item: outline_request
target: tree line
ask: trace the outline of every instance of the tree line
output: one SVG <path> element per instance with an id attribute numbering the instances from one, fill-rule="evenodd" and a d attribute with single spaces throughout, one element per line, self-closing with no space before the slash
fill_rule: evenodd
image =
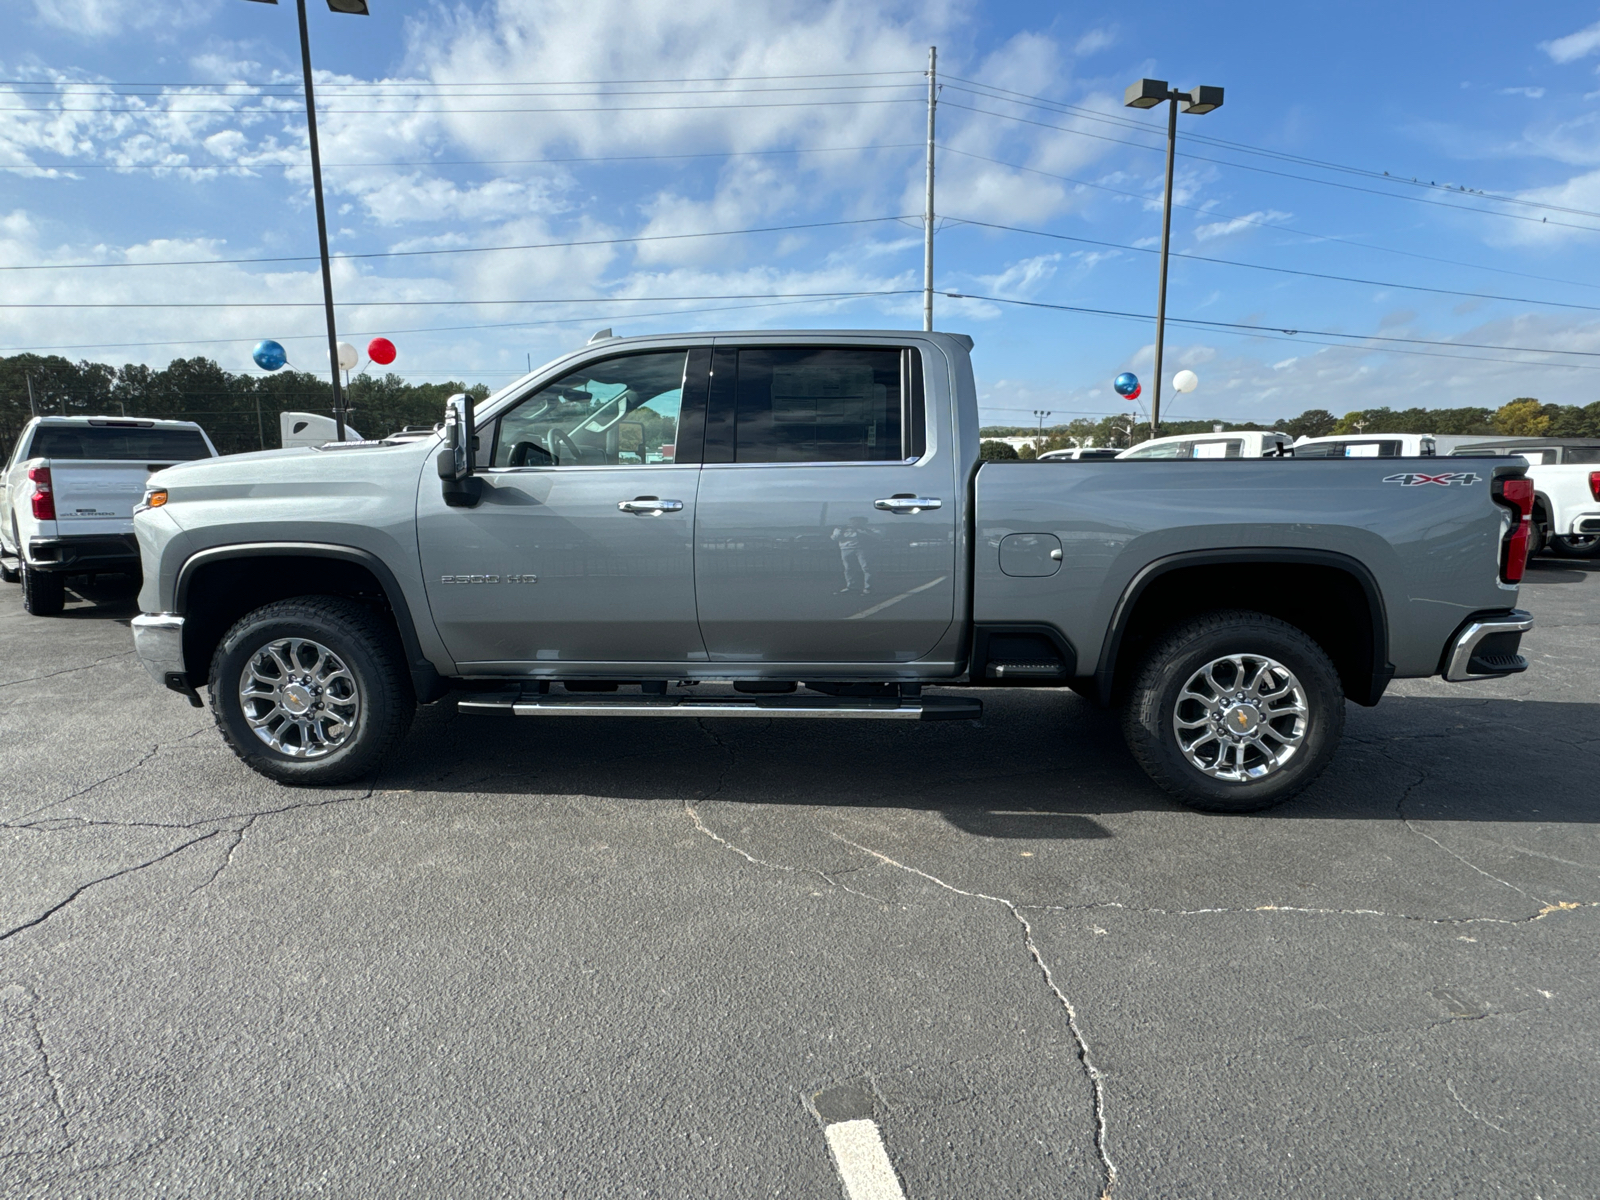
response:
<path id="1" fill-rule="evenodd" d="M 174 359 L 164 370 L 134 363 L 115 368 L 99 362 L 72 362 L 64 357 L 26 354 L 0 358 L 0 452 L 8 457 L 17 437 L 32 415 L 100 415 L 193 420 L 204 428 L 221 454 L 280 448 L 279 414 L 285 410 L 332 414 L 332 383 L 313 375 L 287 369 L 265 376 L 232 373 L 208 358 Z M 413 384 L 392 373 L 380 377 L 354 376 L 346 393 L 347 419 L 366 436 L 378 437 L 409 425 L 433 425 L 442 419 L 446 397 L 466 391 L 481 399 L 489 394 L 488 386 L 458 382 Z"/>
<path id="2" fill-rule="evenodd" d="M 1209 433 L 1218 428 L 1224 431 L 1270 429 L 1301 437 L 1395 433 L 1419 433 L 1443 435 L 1586 437 L 1600 438 L 1600 401 L 1584 406 L 1548 404 L 1531 397 L 1519 397 L 1496 409 L 1484 407 L 1390 409 L 1386 407 L 1352 411 L 1340 417 L 1325 409 L 1310 409 L 1294 418 L 1281 418 L 1269 425 L 1208 420 L 1162 422 L 1161 435 Z M 1131 415 L 1116 415 L 1094 420 L 1083 418 L 1043 428 L 1043 450 L 1064 449 L 1086 444 L 1124 448 L 1149 438 L 1149 424 Z M 985 426 L 981 431 L 982 438 L 1035 437 L 1041 432 L 1034 426 Z M 1002 442 L 986 442 L 985 457 L 1036 457 L 1032 445 L 1017 451 Z"/>

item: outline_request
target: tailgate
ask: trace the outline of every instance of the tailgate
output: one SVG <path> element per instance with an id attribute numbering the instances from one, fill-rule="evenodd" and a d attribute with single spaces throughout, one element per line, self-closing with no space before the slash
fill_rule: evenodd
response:
<path id="1" fill-rule="evenodd" d="M 52 459 L 49 463 L 57 517 L 62 533 L 92 531 L 74 528 L 74 523 L 104 522 L 108 520 L 131 522 L 134 507 L 142 498 L 151 469 L 167 465 L 131 461 Z"/>

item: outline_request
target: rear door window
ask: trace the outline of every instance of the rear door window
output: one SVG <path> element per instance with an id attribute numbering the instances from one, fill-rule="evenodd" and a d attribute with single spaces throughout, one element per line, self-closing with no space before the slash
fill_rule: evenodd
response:
<path id="1" fill-rule="evenodd" d="M 902 404 L 903 352 L 898 349 L 868 349 L 817 347 L 739 348 L 737 358 L 733 462 L 744 463 L 901 461 L 908 456 L 902 441 Z"/>
<path id="2" fill-rule="evenodd" d="M 1242 456 L 1243 443 L 1241 439 L 1227 439 L 1229 440 L 1207 441 L 1193 443 L 1190 457 L 1197 459 L 1236 459 Z"/>
<path id="3" fill-rule="evenodd" d="M 94 460 L 178 462 L 210 457 L 211 452 L 200 431 L 191 429 L 146 427 L 65 426 L 41 425 L 35 430 L 29 457 L 43 457 L 58 460 Z"/>

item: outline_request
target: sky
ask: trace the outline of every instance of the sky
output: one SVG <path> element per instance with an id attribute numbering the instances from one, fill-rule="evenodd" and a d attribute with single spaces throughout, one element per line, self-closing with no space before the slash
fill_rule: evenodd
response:
<path id="1" fill-rule="evenodd" d="M 1140 77 L 1226 88 L 1221 109 L 1179 118 L 1165 371 L 1194 370 L 1199 389 L 1166 399 L 1163 417 L 1269 421 L 1313 408 L 1498 406 L 1519 395 L 1570 405 L 1595 401 L 1600 370 L 1600 4 L 1455 4 L 1442 22 L 1436 6 L 1397 4 L 1049 4 L 1020 0 L 458 0 L 370 0 L 371 16 L 341 15 L 309 0 L 339 330 L 349 342 L 391 337 L 407 379 L 506 383 L 610 326 L 620 335 L 749 328 L 920 328 L 928 47 L 938 46 L 935 328 L 972 335 L 985 424 L 1027 424 L 1133 411 L 1109 386 L 1119 371 L 1152 372 L 1166 111 L 1125 109 L 1122 91 Z M 0 20 L 0 353 L 56 353 L 121 365 L 203 354 L 244 373 L 257 339 L 278 338 L 301 369 L 328 370 L 294 6 L 230 0 L 7 0 Z"/>

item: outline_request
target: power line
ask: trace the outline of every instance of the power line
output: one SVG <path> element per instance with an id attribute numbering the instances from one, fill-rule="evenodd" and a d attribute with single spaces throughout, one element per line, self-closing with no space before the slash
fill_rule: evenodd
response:
<path id="1" fill-rule="evenodd" d="M 332 260 L 355 260 L 486 253 L 666 241 L 858 225 L 901 221 L 904 217 L 879 217 L 730 230 L 522 244 L 492 247 L 453 247 L 404 251 L 346 253 L 329 255 Z M 229 259 L 165 260 L 142 262 L 0 265 L 0 271 L 100 269 L 184 266 L 228 265 L 320 261 L 317 255 L 250 257 Z"/>
<path id="2" fill-rule="evenodd" d="M 1188 205 L 1174 202 L 1174 207 L 1203 214 L 1225 222 L 1246 224 L 1270 230 L 1289 233 L 1302 237 L 1454 266 L 1503 274 L 1534 280 L 1588 288 L 1600 287 L 1600 283 L 1547 276 L 1479 263 L 1465 262 L 1333 235 L 1316 233 L 1273 221 L 1227 214 L 1197 205 Z M 1151 196 L 988 157 L 941 144 L 942 151 L 1100 191 L 1146 202 L 1154 200 Z"/>
<path id="3" fill-rule="evenodd" d="M 478 85 L 429 81 L 409 81 L 403 84 L 374 81 L 325 85 L 334 87 L 357 88 L 396 86 L 509 86 L 519 84 L 530 86 L 598 86 L 608 84 L 649 84 L 806 79 L 861 78 L 895 75 L 924 75 L 921 67 L 912 69 L 794 74 L 766 74 L 701 77 L 561 81 L 541 80 L 515 81 L 487 81 Z M 121 87 L 270 87 L 293 88 L 299 95 L 302 84 L 297 81 L 221 81 L 209 83 L 186 81 L 100 81 L 0 80 L 0 86 L 44 85 L 50 86 Z"/>
<path id="4" fill-rule="evenodd" d="M 1359 167 L 1225 139 L 1202 133 L 1186 134 L 1187 140 L 1291 163 L 1452 194 L 1476 195 L 1503 203 L 1592 217 L 1600 219 L 1600 211 L 1552 204 L 1461 185 L 1450 185 L 1397 174 L 1390 171 Z M 1013 91 L 970 80 L 958 80 L 986 91 L 973 92 L 966 88 L 954 88 L 972 95 L 1066 112 L 1115 126 L 1153 133 L 1144 123 L 1051 99 Z"/>
<path id="5" fill-rule="evenodd" d="M 876 105 L 914 103 L 921 104 L 925 102 L 919 95 L 901 98 L 754 102 L 707 105 L 615 105 L 582 107 L 492 108 L 451 108 L 438 110 L 442 115 L 477 114 L 587 113 L 603 112 L 674 111 L 692 112 L 768 108 Z M 293 116 L 301 109 L 285 96 L 285 106 L 277 107 L 174 108 L 168 107 L 107 107 L 47 108 L 27 106 L 0 106 L 0 112 L 28 113 L 41 116 L 53 116 L 69 113 L 107 113 L 158 116 L 177 114 L 219 115 L 258 114 Z M 327 108 L 318 105 L 318 115 L 397 115 L 394 109 Z"/>
<path id="6" fill-rule="evenodd" d="M 1229 161 L 1178 150 L 1179 156 L 1193 160 L 1372 195 L 1486 215 L 1589 232 L 1600 232 L 1600 228 L 1536 217 L 1529 215 L 1448 203 L 1444 201 L 1311 177 L 1249 164 Z M 949 100 L 940 102 L 946 106 L 983 115 L 1146 150 L 1159 151 L 1160 147 L 1004 113 L 974 107 Z"/>
<path id="7" fill-rule="evenodd" d="M 1535 348 L 1375 335 L 1347 334 L 1331 331 L 1291 329 L 1243 323 L 1212 321 L 1168 316 L 1167 322 L 1277 340 L 1298 341 L 1347 349 L 1420 355 L 1481 362 L 1502 362 L 1525 366 L 1531 365 L 1524 360 L 1489 359 L 1477 356 L 1456 355 L 1398 349 L 1385 346 L 1354 346 L 1346 342 L 1319 342 L 1318 337 L 1344 338 L 1360 341 L 1375 341 L 1471 349 L 1481 349 L 1542 355 L 1561 354 L 1600 358 L 1600 352 Z M 1154 320 L 1154 315 L 955 292 L 944 292 L 948 298 L 974 300 L 1148 322 Z M 1541 365 L 1600 370 L 1600 365 L 1555 362 Z"/>
<path id="8" fill-rule="evenodd" d="M 1193 261 L 1369 286 L 1417 291 L 1435 294 L 1600 312 L 1600 306 L 1457 290 L 1421 285 L 1374 280 L 1218 258 L 1176 251 L 1172 251 L 1169 256 Z M 951 216 L 950 220 L 975 226 L 1146 254 L 1159 254 L 1156 249 L 961 218 Z"/>
<path id="9" fill-rule="evenodd" d="M 631 303 L 710 300 L 763 299 L 775 296 L 790 298 L 834 298 L 894 294 L 899 292 L 860 290 L 854 291 L 802 293 L 755 293 L 693 296 L 607 297 L 474 300 L 466 299 L 382 301 L 347 300 L 340 303 L 342 308 L 405 307 L 513 306 L 582 303 Z M 299 302 L 265 301 L 261 302 L 54 302 L 39 303 L 0 302 L 0 309 L 208 309 L 322 308 L 323 302 Z"/>
<path id="10" fill-rule="evenodd" d="M 397 329 L 388 328 L 345 332 L 349 337 L 394 336 L 416 333 L 455 332 L 532 328 L 616 319 L 616 313 L 587 313 L 576 316 L 535 321 L 504 322 Z M 193 338 L 127 343 L 106 343 L 0 348 L 0 353 L 36 353 L 40 351 L 132 349 L 166 346 L 252 344 L 256 337 L 200 339 Z M 663 310 L 656 312 L 630 312 L 624 315 L 630 321 L 675 316 L 813 304 L 818 302 L 809 297 L 700 308 Z M 879 296 L 912 294 L 920 289 L 902 289 L 880 292 L 845 295 L 823 303 L 836 303 Z M 325 331 L 312 334 L 279 335 L 276 340 L 323 340 Z"/>
<path id="11" fill-rule="evenodd" d="M 803 147 L 666 154 L 600 156 L 580 156 L 501 160 L 426 160 L 407 162 L 385 162 L 321 163 L 323 169 L 402 168 L 457 166 L 551 165 L 575 163 L 600 163 L 818 153 L 833 153 L 922 148 L 923 142 L 838 147 Z M 140 164 L 92 163 L 0 164 L 0 170 L 68 170 L 93 169 L 116 170 L 166 170 L 223 171 L 237 169 L 250 170 L 260 166 L 289 166 L 298 164 L 278 162 L 258 163 L 223 162 L 208 164 L 144 163 Z"/>

